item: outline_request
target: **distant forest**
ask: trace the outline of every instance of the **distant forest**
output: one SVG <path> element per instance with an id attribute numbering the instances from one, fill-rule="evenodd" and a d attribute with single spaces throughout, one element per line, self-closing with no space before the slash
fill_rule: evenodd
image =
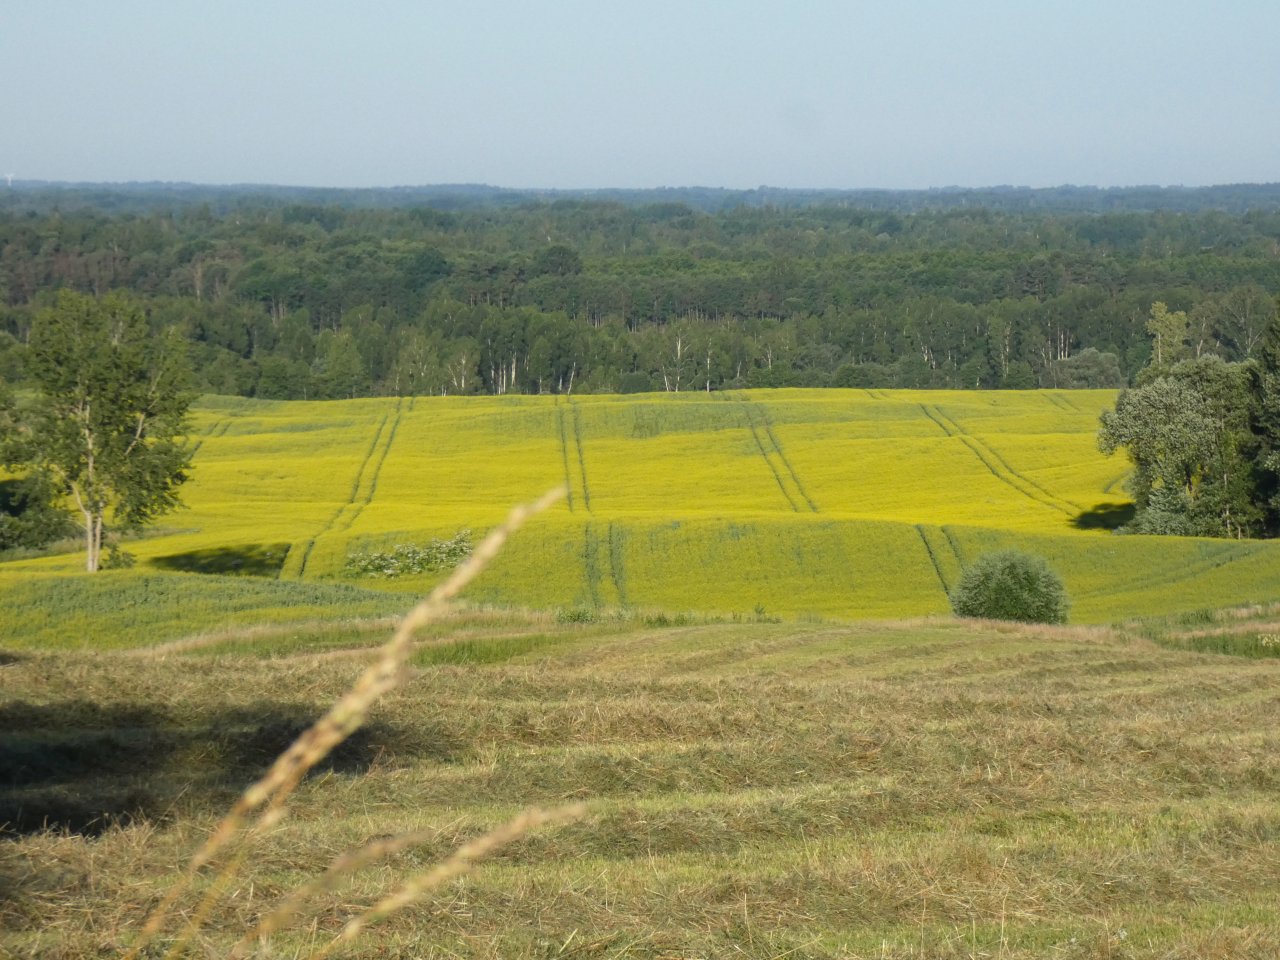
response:
<path id="1" fill-rule="evenodd" d="M 406 394 L 686 391 L 763 386 L 943 387 L 965 388 L 1112 387 L 1128 383 L 1151 355 L 1146 326 L 1154 302 L 1188 313 L 1192 351 L 1238 361 L 1251 356 L 1276 312 L 1280 281 L 1280 184 L 1199 188 L 1084 188 L 897 191 L 671 190 L 521 191 L 469 186 L 360 190 L 167 184 L 106 185 L 17 182 L 0 190 L 0 378 L 19 382 L 30 319 L 59 289 L 129 291 L 143 303 L 155 328 L 178 324 L 189 339 L 200 391 L 284 399 Z"/>

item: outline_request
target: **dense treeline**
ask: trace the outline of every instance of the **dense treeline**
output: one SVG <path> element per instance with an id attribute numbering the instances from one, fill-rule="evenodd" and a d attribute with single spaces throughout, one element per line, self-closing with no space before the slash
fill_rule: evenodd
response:
<path id="1" fill-rule="evenodd" d="M 1136 387 L 1120 392 L 1114 410 L 1103 412 L 1098 445 L 1107 454 L 1124 448 L 1134 468 L 1126 486 L 1134 498 L 1135 516 L 1125 529 L 1141 533 L 1229 537 L 1280 536 L 1280 317 L 1273 317 L 1247 360 L 1231 363 L 1214 354 L 1196 353 L 1190 316 L 1157 301 L 1146 326 L 1155 347 L 1149 365 L 1138 374 Z"/>
<path id="2" fill-rule="evenodd" d="M 5 201 L 11 211 L 38 212 L 84 208 L 141 214 L 205 206 L 220 213 L 249 208 L 278 207 L 298 204 L 384 209 L 425 206 L 441 210 L 478 210 L 578 200 L 638 206 L 675 203 L 710 214 L 742 208 L 800 208 L 817 206 L 905 213 L 959 209 L 982 209 L 1006 212 L 1050 211 L 1070 213 L 1165 212 L 1196 213 L 1215 210 L 1233 214 L 1280 209 L 1280 184 L 1229 184 L 1206 187 L 1156 186 L 1117 187 L 1063 186 L 1040 188 L 1005 186 L 978 188 L 949 187 L 913 190 L 859 189 L 794 189 L 763 186 L 751 189 L 688 187 L 645 189 L 513 189 L 474 184 L 452 184 L 359 189 L 245 184 L 226 186 L 164 182 L 94 184 L 19 180 L 9 183 Z"/>
<path id="3" fill-rule="evenodd" d="M 1280 282 L 1280 206 L 1271 188 L 1227 187 L 1169 193 L 1194 213 L 1130 209 L 1153 192 L 1013 192 L 1019 203 L 965 206 L 1001 191 L 986 191 L 925 207 L 917 194 L 884 194 L 900 204 L 848 206 L 848 199 L 715 208 L 712 192 L 668 191 L 686 202 L 633 203 L 644 194 L 511 202 L 508 194 L 453 188 L 468 201 L 427 207 L 411 190 L 393 207 L 375 190 L 361 204 L 340 193 L 132 187 L 128 190 L 15 190 L 0 217 L 0 376 L 18 380 L 32 313 L 62 287 L 96 294 L 126 289 L 142 300 L 154 326 L 181 325 L 203 390 L 281 398 L 417 393 L 680 390 L 779 385 L 944 387 L 1118 386 L 1129 381 L 1151 357 L 1145 325 L 1156 300 L 1188 314 L 1192 352 L 1238 362 L 1252 355 L 1275 311 Z M 340 203 L 291 202 L 314 194 Z"/>

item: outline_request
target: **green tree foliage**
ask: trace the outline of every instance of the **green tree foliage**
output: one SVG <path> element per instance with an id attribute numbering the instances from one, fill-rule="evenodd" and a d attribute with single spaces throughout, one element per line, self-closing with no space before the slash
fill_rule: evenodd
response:
<path id="1" fill-rule="evenodd" d="M 1010 363 L 1000 382 L 1000 388 L 1005 389 L 1014 389 L 1019 390 L 1034 389 L 1037 385 L 1035 373 L 1030 364 L 1024 360 L 1016 360 Z"/>
<path id="2" fill-rule="evenodd" d="M 949 597 L 952 607 L 957 616 L 1038 623 L 1065 623 L 1069 609 L 1069 602 L 1064 584 L 1042 558 L 1019 551 L 1010 550 L 985 554 L 965 570 Z"/>
<path id="3" fill-rule="evenodd" d="M 1087 347 L 1078 353 L 1051 363 L 1047 372 L 1048 385 L 1059 388 L 1078 389 L 1115 389 L 1125 386 L 1126 379 L 1122 371 L 1118 357 L 1113 353 L 1100 351 L 1093 347 Z"/>
<path id="4" fill-rule="evenodd" d="M 32 471 L 27 476 L 0 480 L 0 550 L 37 549 L 53 541 L 74 535 L 76 529 L 67 516 L 56 504 L 57 494 L 47 476 L 38 471 Z M 0 463 L 11 463 L 17 460 L 23 448 L 23 433 L 13 394 L 4 380 L 0 377 Z"/>
<path id="5" fill-rule="evenodd" d="M 46 476 L 36 473 L 23 478 L 0 481 L 0 550 L 25 549 L 37 549 L 57 540 L 74 536 L 79 531 L 64 510 L 59 509 L 56 503 L 57 496 Z"/>
<path id="6" fill-rule="evenodd" d="M 1103 412 L 1098 442 L 1104 454 L 1125 448 L 1134 468 L 1129 484 L 1137 509 L 1130 530 L 1147 533 L 1241 537 L 1276 533 L 1280 527 L 1280 362 L 1280 322 L 1272 302 L 1269 324 L 1250 339 L 1257 357 L 1244 363 L 1229 363 L 1210 353 L 1173 363 L 1192 352 L 1187 339 L 1188 317 L 1155 302 L 1148 325 L 1154 344 L 1150 366 L 1138 377 L 1139 387 L 1121 392 L 1114 410 Z M 1237 330 L 1261 325 L 1255 290 L 1227 298 L 1241 318 Z"/>
<path id="7" fill-rule="evenodd" d="M 38 392 L 35 400 L 17 413 L 6 452 L 8 464 L 25 473 L 43 476 L 74 505 L 85 534 L 87 570 L 99 569 L 106 523 L 125 530 L 146 524 L 178 504 L 178 487 L 186 480 L 191 454 L 181 442 L 189 400 L 185 344 L 175 330 L 154 335 L 139 304 L 120 294 L 99 298 L 63 291 L 51 306 L 34 315 L 25 371 Z"/>
<path id="8" fill-rule="evenodd" d="M 1138 510 L 1132 527 L 1135 532 L 1217 536 L 1247 536 L 1257 532 L 1260 514 L 1254 501 L 1255 476 L 1250 454 L 1248 373 L 1245 368 L 1211 357 L 1181 363 L 1140 387 L 1122 392 L 1114 410 L 1103 412 L 1098 447 L 1108 455 L 1124 447 L 1135 469 L 1128 484 Z"/>
<path id="9" fill-rule="evenodd" d="M 1280 305 L 1273 301 L 1273 313 L 1269 324 L 1261 335 L 1257 359 L 1247 370 L 1250 405 L 1248 423 L 1251 441 L 1248 451 L 1255 470 L 1254 502 L 1260 508 L 1267 533 L 1272 536 L 1280 535 Z"/>
<path id="10" fill-rule="evenodd" d="M 1153 376 L 1185 360 L 1214 354 L 1239 363 L 1256 356 L 1280 281 L 1280 212 L 1248 203 L 1275 203 L 1275 189 L 1192 191 L 882 194 L 695 191 L 661 195 L 629 192 L 546 199 L 470 188 L 376 193 L 273 190 L 258 196 L 190 188 L 153 197 L 143 189 L 33 196 L 30 206 L 0 211 L 0 375 L 18 376 L 33 316 L 57 288 L 94 294 L 125 289 L 141 299 L 153 321 L 179 323 L 192 343 L 198 390 L 287 398 L 474 392 L 617 391 L 625 373 L 642 374 L 659 389 L 730 389 L 749 385 L 955 387 L 1111 386 L 1130 382 L 1157 353 Z M 1143 203 L 1174 204 L 1189 212 L 1176 216 L 1148 212 Z M 449 210 L 404 206 L 446 202 Z"/>
<path id="11" fill-rule="evenodd" d="M 530 267 L 530 274 L 534 276 L 550 275 L 563 277 L 581 273 L 582 269 L 581 256 L 574 250 L 564 245 L 551 245 L 539 251 L 534 257 Z"/>
<path id="12" fill-rule="evenodd" d="M 1184 311 L 1170 311 L 1165 303 L 1158 301 L 1152 304 L 1149 318 L 1146 323 L 1146 330 L 1151 335 L 1153 348 L 1152 369 L 1159 371 L 1165 369 L 1190 355 L 1190 349 L 1187 342 L 1190 334 L 1190 320 Z"/>

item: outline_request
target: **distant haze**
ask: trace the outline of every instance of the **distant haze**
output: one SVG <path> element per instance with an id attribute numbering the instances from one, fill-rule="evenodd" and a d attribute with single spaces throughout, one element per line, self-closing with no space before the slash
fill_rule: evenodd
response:
<path id="1" fill-rule="evenodd" d="M 1274 0 L 977 2 L 834 0 L 789 4 L 744 0 L 638 3 L 374 0 L 358 5 L 327 0 L 201 3 L 121 0 L 108 4 L 46 0 L 5 5 L 0 14 L 0 174 L 42 180 L 270 183 L 350 187 L 459 182 L 547 188 L 650 187 L 666 185 L 913 188 L 950 185 L 1201 184 L 1280 181 L 1280 55 L 1280 4 Z"/>

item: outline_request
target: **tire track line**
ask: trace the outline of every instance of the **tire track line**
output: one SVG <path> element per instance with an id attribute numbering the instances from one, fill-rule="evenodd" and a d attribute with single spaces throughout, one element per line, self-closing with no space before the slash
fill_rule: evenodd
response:
<path id="1" fill-rule="evenodd" d="M 559 405 L 559 397 L 556 398 L 558 429 L 566 492 L 566 500 L 568 508 L 571 513 L 575 510 L 573 487 L 568 455 L 568 446 L 564 410 Z"/>
<path id="2" fill-rule="evenodd" d="M 921 540 L 939 581 L 945 594 L 950 594 L 950 588 L 939 560 L 929 540 L 922 524 L 916 524 L 915 528 Z"/>
<path id="3" fill-rule="evenodd" d="M 1065 399 L 1058 395 L 1053 393 L 1046 393 L 1045 397 L 1053 406 L 1071 413 L 1079 413 L 1079 411 L 1070 405 Z"/>
<path id="4" fill-rule="evenodd" d="M 1121 592 L 1162 588 L 1190 581 L 1215 570 L 1243 560 L 1255 557 L 1258 551 L 1232 543 L 1178 566 L 1172 571 L 1160 572 L 1148 578 L 1139 578 L 1111 583 L 1099 590 L 1084 595 L 1090 596 L 1111 596 Z"/>
<path id="5" fill-rule="evenodd" d="M 1108 494 L 1112 493 L 1116 486 L 1129 477 L 1132 471 L 1127 470 L 1118 475 L 1106 484 L 1103 489 L 1103 492 Z"/>
<path id="6" fill-rule="evenodd" d="M 942 429 L 947 436 L 958 439 L 967 446 L 995 477 L 1032 501 L 1071 517 L 1077 516 L 1083 509 L 1055 496 L 1037 483 L 1019 474 L 995 451 L 964 430 L 960 425 L 935 405 L 933 414 L 922 404 L 921 408 L 929 418 Z M 950 422 L 950 430 L 945 422 Z"/>
<path id="7" fill-rule="evenodd" d="M 600 546 L 599 539 L 593 530 L 592 522 L 588 520 L 584 525 L 584 546 L 583 551 L 584 573 L 584 584 L 587 596 L 587 601 L 591 609 L 597 610 L 602 607 L 601 590 L 602 574 L 600 568 Z"/>
<path id="8" fill-rule="evenodd" d="M 359 498 L 366 472 L 373 461 L 389 419 L 384 415 L 354 479 L 348 501 L 340 507 L 324 530 L 317 534 L 317 539 L 326 534 L 348 529 L 354 520 L 354 516 L 344 524 L 339 525 L 347 513 L 354 508 L 356 515 L 362 508 Z"/>
<path id="9" fill-rule="evenodd" d="M 760 426 L 757 422 L 753 412 L 756 405 L 743 396 L 738 402 L 756 445 L 774 477 L 775 481 L 794 512 L 802 512 L 799 502 L 788 487 L 784 474 L 790 477 L 792 484 L 811 512 L 818 513 L 818 508 L 808 497 L 796 474 L 783 454 L 781 448 L 772 432 L 766 413 L 762 412 L 762 418 L 767 445 L 761 435 Z M 782 469 L 775 463 L 775 459 L 782 465 Z M 773 447 L 773 456 L 769 453 Z"/>
<path id="10" fill-rule="evenodd" d="M 348 529 L 365 506 L 372 498 L 373 492 L 372 487 L 376 486 L 376 472 L 380 470 L 390 444 L 389 440 L 375 469 L 370 491 L 364 502 L 358 500 L 365 475 L 387 427 L 390 416 L 384 415 L 356 472 L 347 502 L 341 504 L 317 532 L 303 544 L 300 551 L 297 542 L 292 546 L 281 568 L 281 578 L 288 569 L 290 578 L 300 579 L 304 576 L 307 564 L 317 541 L 328 534 Z M 396 418 L 389 436 L 393 435 L 400 418 L 400 403 L 397 401 Z M 300 556 L 295 573 L 291 569 L 291 561 L 296 551 Z M 344 526 L 339 526 L 340 519 L 349 511 L 353 512 Z"/>
<path id="11" fill-rule="evenodd" d="M 626 583 L 624 554 L 626 539 L 625 529 L 610 522 L 607 533 L 609 552 L 610 576 L 615 588 L 620 606 L 626 608 L 631 605 L 627 594 Z"/>
<path id="12" fill-rule="evenodd" d="M 354 505 L 359 489 L 363 473 L 376 448 L 387 420 L 384 415 L 373 440 L 360 465 L 353 482 L 352 489 L 347 502 L 340 505 L 316 534 L 307 541 L 302 552 L 296 575 L 297 580 L 304 576 L 309 558 L 317 541 L 337 529 L 337 525 L 344 512 Z M 287 568 L 293 552 L 292 547 L 281 570 Z"/>
<path id="13" fill-rule="evenodd" d="M 576 448 L 583 504 L 588 513 L 593 513 L 591 502 L 591 497 L 585 464 L 584 447 L 583 443 L 580 407 L 569 397 L 568 404 L 572 411 L 574 441 Z"/>
<path id="14" fill-rule="evenodd" d="M 199 434 L 199 438 L 191 450 L 192 459 L 203 445 L 206 439 L 215 438 L 216 432 L 226 421 L 223 419 L 216 419 L 208 427 Z"/>
<path id="15" fill-rule="evenodd" d="M 762 407 L 761 412 L 766 434 L 770 441 L 778 457 L 790 476 L 796 488 L 813 513 L 820 513 L 819 508 L 809 495 L 793 466 L 787 457 L 773 430 L 773 425 L 767 409 Z"/>
<path id="16" fill-rule="evenodd" d="M 946 539 L 960 569 L 963 572 L 967 565 L 960 547 L 949 526 L 944 525 L 939 528 Z"/>
<path id="17" fill-rule="evenodd" d="M 796 502 L 786 487 L 782 477 L 773 462 L 760 438 L 755 425 L 748 416 L 748 424 L 753 438 L 759 451 L 769 468 L 779 488 L 794 512 L 799 512 L 799 508 Z"/>
<path id="18" fill-rule="evenodd" d="M 381 449 L 369 480 L 368 491 L 362 500 L 355 501 L 355 510 L 350 513 L 342 530 L 349 530 L 366 506 L 370 505 L 376 494 L 377 487 L 381 472 L 389 454 L 402 418 L 402 401 L 398 399 L 386 440 Z"/>
<path id="19" fill-rule="evenodd" d="M 1063 396 L 1062 399 L 1067 409 L 1069 409 L 1076 413 L 1087 414 L 1095 413 L 1095 411 L 1085 409 L 1079 406 L 1076 401 L 1067 396 Z"/>

